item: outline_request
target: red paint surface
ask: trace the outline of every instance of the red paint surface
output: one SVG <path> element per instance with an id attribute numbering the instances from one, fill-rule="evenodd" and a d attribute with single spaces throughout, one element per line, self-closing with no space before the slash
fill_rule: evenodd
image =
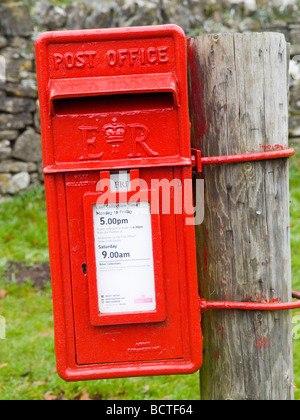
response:
<path id="1" fill-rule="evenodd" d="M 209 302 L 204 299 L 200 299 L 200 308 L 202 313 L 203 313 L 210 309 L 216 310 L 225 309 L 233 310 L 234 309 L 254 311 L 256 310 L 261 311 L 274 311 L 295 309 L 300 308 L 300 301 L 289 302 L 283 303 L 275 303 L 271 302 L 267 303 L 240 302 L 232 302 L 226 301 L 222 302 L 214 301 Z M 299 299 L 300 299 L 299 293 L 293 291 L 293 297 Z"/>
<path id="2" fill-rule="evenodd" d="M 196 172 L 201 173 L 202 171 L 202 167 L 206 165 L 213 165 L 233 163 L 237 163 L 267 160 L 285 158 L 293 156 L 295 153 L 295 149 L 291 148 L 287 148 L 289 149 L 284 149 L 253 153 L 239 154 L 233 155 L 217 156 L 205 157 L 201 156 L 201 151 L 196 149 L 192 149 L 192 166 Z M 216 171 L 216 167 L 214 165 L 213 170 L 213 177 L 215 178 Z M 266 231 L 265 233 L 265 240 L 267 240 Z"/>
<path id="3" fill-rule="evenodd" d="M 224 334 L 225 328 L 223 327 L 219 327 L 218 329 L 220 333 L 222 340 L 224 338 Z"/>
<path id="4" fill-rule="evenodd" d="M 287 148 L 288 147 L 284 147 L 284 146 L 279 144 L 275 145 L 263 145 L 259 144 L 259 147 L 264 150 L 266 151 L 279 150 L 283 150 Z"/>
<path id="5" fill-rule="evenodd" d="M 205 157 L 201 157 L 202 165 L 220 164 L 225 163 L 231 163 L 246 162 L 263 160 L 283 158 L 292 156 L 295 154 L 295 150 L 293 148 L 289 148 L 284 150 L 264 152 L 252 153 L 232 155 L 225 156 Z"/>
<path id="6" fill-rule="evenodd" d="M 49 227 L 49 243 L 52 278 L 57 366 L 60 376 L 69 381 L 120 377 L 188 373 L 199 370 L 202 362 L 202 338 L 199 309 L 194 226 L 186 225 L 187 214 L 162 214 L 162 208 L 152 219 L 155 274 L 158 307 L 156 313 L 111 314 L 107 317 L 99 314 L 96 302 L 94 242 L 90 207 L 97 198 L 97 183 L 111 171 L 121 169 L 133 172 L 139 171 L 140 178 L 148 183 L 153 179 L 185 180 L 192 178 L 192 164 L 190 144 L 190 125 L 188 109 L 186 41 L 183 31 L 175 25 L 155 27 L 55 32 L 44 34 L 37 41 L 37 63 L 42 125 L 43 156 Z"/>
<path id="7" fill-rule="evenodd" d="M 216 350 L 215 352 L 215 357 L 216 359 L 220 359 L 220 355 Z"/>
<path id="8" fill-rule="evenodd" d="M 255 348 L 260 349 L 266 349 L 270 347 L 271 345 L 271 338 L 269 337 L 262 337 L 257 339 L 255 344 Z"/>
<path id="9" fill-rule="evenodd" d="M 270 151 L 253 153 L 239 154 L 233 155 L 217 156 L 205 157 L 201 156 L 201 165 L 193 160 L 193 166 L 195 167 L 200 166 L 221 164 L 232 163 L 236 163 L 256 161 L 264 160 L 285 158 L 293 156 L 295 154 L 295 150 L 292 147 L 287 149 L 278 150 Z M 194 156 L 196 156 L 199 160 L 199 153 L 194 152 Z"/>

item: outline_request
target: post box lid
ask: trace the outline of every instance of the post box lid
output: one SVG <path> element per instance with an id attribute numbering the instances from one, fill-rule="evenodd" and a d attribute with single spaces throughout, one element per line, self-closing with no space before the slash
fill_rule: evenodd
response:
<path id="1" fill-rule="evenodd" d="M 190 131 L 188 108 L 186 59 L 186 40 L 183 30 L 175 25 L 76 31 L 49 32 L 41 35 L 36 42 L 38 78 L 41 108 L 44 172 L 48 173 L 160 166 L 191 166 Z"/>

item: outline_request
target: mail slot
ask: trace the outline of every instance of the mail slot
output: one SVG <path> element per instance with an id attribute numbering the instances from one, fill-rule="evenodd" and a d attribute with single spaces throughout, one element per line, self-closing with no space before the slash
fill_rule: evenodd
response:
<path id="1" fill-rule="evenodd" d="M 202 338 L 197 283 L 194 227 L 185 206 L 186 197 L 183 191 L 186 181 L 191 181 L 192 175 L 187 88 L 186 43 L 184 32 L 175 25 L 149 27 L 45 33 L 38 38 L 36 48 L 42 126 L 43 156 L 49 232 L 49 242 L 53 295 L 56 357 L 58 373 L 67 381 L 135 376 L 192 373 L 200 368 L 202 359 Z"/>

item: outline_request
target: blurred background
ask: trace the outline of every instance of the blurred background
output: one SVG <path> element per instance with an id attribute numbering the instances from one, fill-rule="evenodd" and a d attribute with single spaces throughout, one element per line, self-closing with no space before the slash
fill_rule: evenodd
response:
<path id="1" fill-rule="evenodd" d="M 291 46 L 290 77 L 290 122 L 289 126 L 290 146 L 296 148 L 299 155 L 291 159 L 290 179 L 291 195 L 291 222 L 293 285 L 296 290 L 300 288 L 300 82 L 300 1 L 292 0 L 108 0 L 49 0 L 12 2 L 0 0 L 0 316 L 1 320 L 0 337 L 0 400 L 15 399 L 49 399 L 200 399 L 198 374 L 188 376 L 115 380 L 67 384 L 56 375 L 53 334 L 52 303 L 47 241 L 47 227 L 42 168 L 42 158 L 38 96 L 35 66 L 34 43 L 39 33 L 50 30 L 87 29 L 176 23 L 183 28 L 188 37 L 209 33 L 222 32 L 270 31 L 283 33 Z M 294 346 L 296 399 L 300 399 L 300 311 L 294 313 Z"/>

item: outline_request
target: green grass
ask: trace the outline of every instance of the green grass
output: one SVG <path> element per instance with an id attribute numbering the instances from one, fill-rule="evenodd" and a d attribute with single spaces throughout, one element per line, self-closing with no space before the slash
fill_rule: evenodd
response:
<path id="1" fill-rule="evenodd" d="M 293 289 L 299 291 L 300 289 L 300 146 L 296 145 L 295 147 L 296 151 L 296 156 L 291 159 L 290 172 L 290 194 L 291 232 L 292 267 Z M 294 340 L 294 368 L 296 388 L 295 391 L 295 397 L 298 401 L 300 398 L 300 338 Z M 299 335 L 299 325 L 300 321 L 298 317 L 300 316 L 300 310 L 296 310 L 294 313 L 294 321 L 298 321 L 293 326 L 298 329 L 296 331 Z"/>
<path id="2" fill-rule="evenodd" d="M 6 297 L 0 303 L 0 313 L 5 315 L 7 326 L 6 340 L 0 342 L 0 400 L 40 400 L 50 398 L 80 399 L 86 395 L 94 399 L 127 399 L 131 400 L 148 399 L 199 399 L 199 392 L 198 375 L 184 376 L 177 377 L 173 376 L 146 378 L 138 378 L 95 381 L 72 383 L 66 383 L 58 377 L 55 367 L 55 355 L 53 345 L 52 301 L 50 286 L 42 292 L 32 287 L 30 281 L 23 285 L 7 284 L 2 282 L 0 288 L 4 286 L 7 293 Z"/>
<path id="3" fill-rule="evenodd" d="M 198 398 L 198 375 L 178 377 L 169 377 L 94 381 L 74 383 L 66 383 L 58 377 L 55 367 L 55 355 L 53 345 L 52 301 L 50 286 L 43 292 L 35 290 L 29 282 L 21 286 L 14 284 L 4 285 L 7 295 L 0 305 L 0 312 L 5 314 L 7 326 L 6 341 L 0 341 L 0 400 L 40 400 L 54 397 L 69 399 L 78 399 L 87 395 L 91 398 L 104 399 L 192 399 Z"/>
<path id="4" fill-rule="evenodd" d="M 0 400 L 38 400 L 55 398 L 74 399 L 89 397 L 93 399 L 140 400 L 148 399 L 193 400 L 199 399 L 199 384 L 198 375 L 138 378 L 68 383 L 60 379 L 56 373 L 52 313 L 52 298 L 50 285 L 43 291 L 36 289 L 29 281 L 21 285 L 6 280 L 4 270 L 8 262 L 15 261 L 27 264 L 39 263 L 48 261 L 47 225 L 44 191 L 41 187 L 35 191 L 23 193 L 8 201 L 0 203 L 0 290 L 6 290 L 6 297 L 0 300 L 0 314 L 6 318 L 6 340 L 0 340 Z M 293 287 L 300 291 L 300 145 L 296 156 L 291 159 L 290 177 L 291 195 L 291 235 L 292 257 Z M 300 399 L 300 339 L 294 339 L 294 365 L 296 389 L 295 399 Z M 294 316 L 300 315 L 300 311 L 295 311 Z"/>
<path id="5" fill-rule="evenodd" d="M 43 187 L 33 191 L 25 192 L 19 195 L 12 200 L 4 202 L 0 204 L 0 247 L 1 251 L 0 256 L 0 270 L 4 268 L 8 261 L 20 261 L 29 264 L 48 261 L 47 223 L 46 218 L 46 208 Z"/>
<path id="6" fill-rule="evenodd" d="M 291 236 L 292 258 L 292 266 L 293 282 L 296 287 L 300 288 L 300 156 L 300 147 L 297 147 L 297 155 L 299 156 L 291 158 L 290 173 L 290 193 L 291 201 L 290 205 L 291 221 Z"/>
<path id="7" fill-rule="evenodd" d="M 9 261 L 18 261 L 30 264 L 48 261 L 47 227 L 44 191 L 41 187 L 35 191 L 23 193 L 11 200 L 0 203 L 0 247 L 1 251 L 0 268 L 0 290 L 6 290 L 6 297 L 0 300 L 0 314 L 6 318 L 6 340 L 0 340 L 0 400 L 38 400 L 55 397 L 70 399 L 78 399 L 87 395 L 91 398 L 104 399 L 177 399 L 181 400 L 190 399 L 199 399 L 199 385 L 198 374 L 185 376 L 169 376 L 163 377 L 122 379 L 73 383 L 67 383 L 60 379 L 56 373 L 52 313 L 52 299 L 50 285 L 43 292 L 33 287 L 29 281 L 22 285 L 18 285 L 7 281 L 4 274 L 5 267 Z"/>

